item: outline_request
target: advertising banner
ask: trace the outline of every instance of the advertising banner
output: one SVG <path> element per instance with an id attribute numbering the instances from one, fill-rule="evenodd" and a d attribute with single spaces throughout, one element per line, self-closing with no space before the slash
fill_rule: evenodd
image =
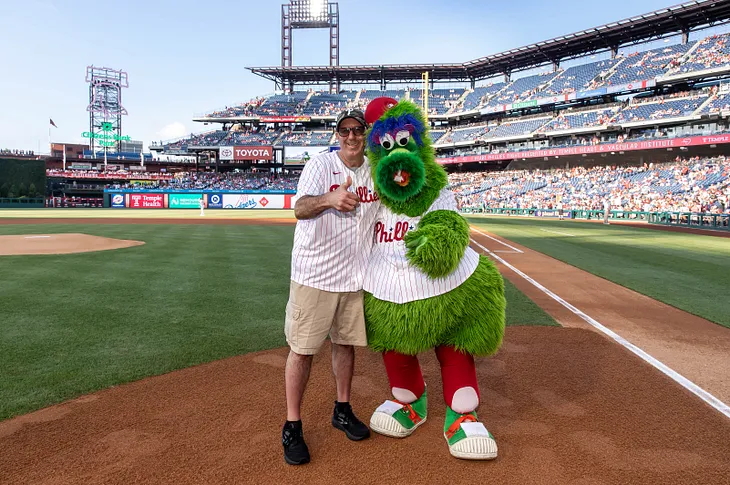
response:
<path id="1" fill-rule="evenodd" d="M 481 109 L 480 114 L 486 114 L 497 113 L 506 112 L 508 107 L 508 105 L 498 105 L 494 106 L 486 106 L 485 108 Z"/>
<path id="2" fill-rule="evenodd" d="M 270 194 L 266 195 L 254 194 L 222 194 L 222 207 L 225 209 L 291 209 L 293 206 L 292 200 L 295 194 Z"/>
<path id="3" fill-rule="evenodd" d="M 609 86 L 607 89 L 607 93 L 610 94 L 618 92 L 629 91 L 654 87 L 656 84 L 655 80 L 643 80 L 614 86 Z"/>
<path id="4" fill-rule="evenodd" d="M 511 104 L 511 109 L 519 109 L 527 107 L 536 107 L 538 104 L 537 100 L 531 100 L 529 101 L 519 102 Z"/>
<path id="5" fill-rule="evenodd" d="M 222 160 L 229 160 L 229 161 L 234 159 L 234 147 L 228 146 L 221 146 L 219 149 L 219 159 Z"/>
<path id="6" fill-rule="evenodd" d="M 74 170 L 91 170 L 92 168 L 92 164 L 90 163 L 82 163 L 76 162 L 69 165 L 68 164 L 68 168 Z"/>
<path id="7" fill-rule="evenodd" d="M 313 157 L 321 154 L 330 152 L 330 146 L 307 146 L 303 147 L 289 146 L 284 146 L 284 165 L 303 165 Z"/>
<path id="8" fill-rule="evenodd" d="M 576 93 L 571 93 L 554 95 L 549 97 L 541 98 L 537 100 L 537 105 L 542 106 L 542 105 L 551 104 L 573 100 L 576 98 Z"/>
<path id="9" fill-rule="evenodd" d="M 217 194 L 207 194 L 208 198 L 207 207 L 213 209 L 219 209 L 223 208 L 223 200 L 221 194 L 215 193 Z"/>
<path id="10" fill-rule="evenodd" d="M 556 209 L 546 209 L 542 210 L 538 210 L 534 212 L 535 217 L 559 218 L 560 214 L 560 211 Z M 564 210 L 563 212 L 563 216 L 568 219 L 572 219 L 572 211 Z"/>
<path id="11" fill-rule="evenodd" d="M 124 208 L 125 206 L 125 198 L 124 194 L 115 194 L 111 196 L 111 207 L 114 208 Z"/>
<path id="12" fill-rule="evenodd" d="M 149 209 L 154 208 L 165 208 L 165 199 L 167 194 L 146 194 L 142 193 L 138 194 L 132 193 L 125 196 L 127 208 Z"/>
<path id="13" fill-rule="evenodd" d="M 236 146 L 234 148 L 233 159 L 237 161 L 248 160 L 273 160 L 273 146 Z"/>
<path id="14" fill-rule="evenodd" d="M 260 122 L 279 122 L 288 123 L 303 122 L 307 122 L 311 120 L 310 116 L 260 116 L 259 119 Z"/>
<path id="15" fill-rule="evenodd" d="M 581 99 L 585 98 L 589 98 L 601 96 L 607 94 L 607 88 L 600 88 L 598 89 L 579 91 L 577 93 L 576 98 Z"/>
<path id="16" fill-rule="evenodd" d="M 179 194 L 173 193 L 169 195 L 169 208 L 199 208 L 200 200 L 203 194 Z"/>
<path id="17" fill-rule="evenodd" d="M 643 141 L 580 146 L 565 148 L 548 149 L 486 154 L 444 158 L 438 158 L 436 162 L 443 164 L 509 160 L 517 158 L 535 158 L 613 152 L 658 149 L 730 143 L 730 135 L 717 135 L 713 136 L 699 136 L 680 138 L 649 140 Z"/>

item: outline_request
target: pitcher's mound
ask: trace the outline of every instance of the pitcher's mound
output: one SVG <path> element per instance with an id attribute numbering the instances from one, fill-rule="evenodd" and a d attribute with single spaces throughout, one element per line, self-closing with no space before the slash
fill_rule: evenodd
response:
<path id="1" fill-rule="evenodd" d="M 124 240 L 74 233 L 65 233 L 63 234 L 54 234 L 14 235 L 0 236 L 0 255 L 23 255 L 46 254 L 66 254 L 108 250 L 143 245 L 143 241 Z"/>

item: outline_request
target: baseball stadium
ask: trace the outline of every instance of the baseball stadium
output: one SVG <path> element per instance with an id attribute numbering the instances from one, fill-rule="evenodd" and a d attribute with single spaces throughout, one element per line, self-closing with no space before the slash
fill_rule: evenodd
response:
<path id="1" fill-rule="evenodd" d="M 281 32 L 281 65 L 245 68 L 273 85 L 273 92 L 189 115 L 200 130 L 175 139 L 137 141 L 123 134 L 134 71 L 90 65 L 86 70 L 88 126 L 79 127 L 88 143 L 49 141 L 47 153 L 0 146 L 0 484 L 414 483 L 583 484 L 730 484 L 730 311 L 727 298 L 730 269 L 730 0 L 695 0 L 600 25 L 580 25 L 571 33 L 472 60 L 442 64 L 340 64 L 340 14 L 354 5 L 328 0 L 282 0 L 279 18 L 265 20 Z M 495 355 L 475 358 L 480 395 L 478 414 L 500 448 L 497 458 L 485 461 L 455 459 L 444 440 L 441 367 L 434 351 L 418 354 L 430 395 L 429 420 L 405 440 L 376 434 L 355 444 L 330 423 L 336 387 L 329 344 L 315 355 L 301 409 L 312 463 L 293 468 L 282 459 L 281 427 L 286 415 L 285 374 L 289 352 L 285 330 L 301 184 L 311 160 L 341 152 L 338 114 L 362 110 L 381 99 L 419 108 L 436 163 L 444 169 L 458 216 L 468 223 L 468 247 L 493 264 L 503 279 L 506 302 L 504 340 Z M 381 351 L 356 347 L 351 406 L 364 422 L 392 394 Z M 294 30 L 327 31 L 329 65 L 293 65 Z M 372 236 L 406 245 L 408 237 L 382 225 Z M 376 201 L 379 195 L 357 187 L 359 201 Z"/>

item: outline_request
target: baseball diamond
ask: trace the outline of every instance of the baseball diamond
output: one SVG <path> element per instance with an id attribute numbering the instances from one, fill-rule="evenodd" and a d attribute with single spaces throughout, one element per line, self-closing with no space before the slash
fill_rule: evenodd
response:
<path id="1" fill-rule="evenodd" d="M 221 1 L 213 8 L 201 2 L 172 9 L 164 1 L 83 8 L 71 2 L 13 2 L 3 7 L 2 50 L 0 157 L 0 485 L 103 484 L 373 483 L 615 484 L 730 484 L 730 314 L 727 297 L 730 241 L 730 1 L 698 0 L 667 6 L 664 0 L 587 5 L 576 0 L 552 2 L 434 2 L 400 6 L 384 1 L 284 0 L 280 3 Z M 327 29 L 325 37 L 293 35 L 299 29 Z M 90 48 L 89 39 L 101 38 L 115 53 Z M 327 49 L 328 62 L 310 64 Z"/>

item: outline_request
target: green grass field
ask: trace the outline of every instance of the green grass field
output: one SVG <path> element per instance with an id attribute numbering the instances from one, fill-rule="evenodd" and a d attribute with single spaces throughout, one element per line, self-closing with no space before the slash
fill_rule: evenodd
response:
<path id="1" fill-rule="evenodd" d="M 583 222 L 497 216 L 491 217 L 468 217 L 471 224 L 483 230 L 488 231 L 653 298 L 730 328 L 730 314 L 726 297 L 730 272 L 730 238 L 654 230 L 637 227 L 595 224 Z"/>
<path id="2" fill-rule="evenodd" d="M 0 235 L 19 234 L 78 233 L 145 241 L 145 246 L 84 254 L 29 256 L 0 256 L 0 419 L 4 419 L 103 388 L 226 357 L 284 345 L 283 320 L 288 291 L 293 227 L 250 225 L 128 225 L 61 224 L 55 225 L 0 225 Z M 507 281 L 508 324 L 555 325 L 553 320 Z M 93 211 L 99 218 L 118 211 Z M 135 216 L 150 215 L 159 211 L 136 211 Z M 69 217 L 54 211 L 55 217 Z"/>

